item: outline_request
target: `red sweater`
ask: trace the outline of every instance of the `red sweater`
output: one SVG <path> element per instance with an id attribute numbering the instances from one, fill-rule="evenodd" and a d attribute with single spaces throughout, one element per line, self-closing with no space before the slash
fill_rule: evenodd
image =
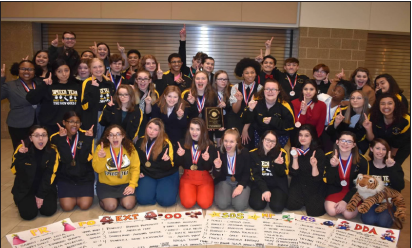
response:
<path id="1" fill-rule="evenodd" d="M 295 119 L 296 123 L 299 119 L 299 122 L 303 125 L 304 124 L 310 124 L 316 127 L 317 133 L 318 133 L 318 137 L 320 137 L 324 129 L 324 125 L 326 117 L 326 104 L 321 101 L 316 102 L 318 103 L 313 103 L 309 106 L 308 107 L 305 115 L 300 114 L 300 116 L 298 120 L 298 115 L 300 110 L 301 102 L 299 99 L 296 99 L 291 102 L 293 106 L 294 110 Z M 312 110 L 311 106 L 313 105 L 314 105 Z"/>

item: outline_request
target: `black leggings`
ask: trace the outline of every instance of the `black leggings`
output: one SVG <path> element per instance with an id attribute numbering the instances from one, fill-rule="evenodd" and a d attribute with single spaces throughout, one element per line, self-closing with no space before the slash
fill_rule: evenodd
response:
<path id="1" fill-rule="evenodd" d="M 51 216 L 56 212 L 57 208 L 57 194 L 56 192 L 52 192 L 47 195 L 44 199 L 43 204 L 39 210 L 37 206 L 35 198 L 35 193 L 31 192 L 28 194 L 15 205 L 17 205 L 20 216 L 25 220 L 31 220 L 35 218 L 38 214 L 39 211 L 41 215 L 47 216 Z"/>
<path id="2" fill-rule="evenodd" d="M 282 212 L 286 205 L 287 201 L 287 194 L 282 191 L 281 189 L 277 188 L 272 188 L 274 189 L 270 189 L 271 195 L 270 201 L 269 204 L 270 209 L 274 212 Z M 257 211 L 262 210 L 266 207 L 267 203 L 266 201 L 262 201 L 262 195 L 263 193 L 259 188 L 255 187 L 251 189 L 251 191 L 249 199 L 249 205 L 252 209 L 257 210 Z"/>
<path id="3" fill-rule="evenodd" d="M 322 192 L 302 192 L 301 185 L 297 185 L 289 189 L 289 194 L 286 208 L 291 211 L 300 210 L 304 205 L 306 208 L 307 216 L 311 216 L 315 217 L 324 215 L 326 213 L 324 205 L 325 199 Z"/>
<path id="4" fill-rule="evenodd" d="M 12 141 L 13 148 L 13 152 L 15 151 L 18 146 L 19 145 L 21 144 L 21 140 L 26 140 L 24 139 L 28 138 L 28 134 L 29 130 L 31 127 L 23 128 L 16 128 L 8 126 L 9 133 Z"/>

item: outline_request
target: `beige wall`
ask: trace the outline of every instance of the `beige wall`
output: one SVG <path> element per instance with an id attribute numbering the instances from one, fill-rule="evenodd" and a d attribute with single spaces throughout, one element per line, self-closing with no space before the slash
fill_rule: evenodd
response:
<path id="1" fill-rule="evenodd" d="M 33 36 L 38 36 L 38 26 L 33 24 L 29 22 L 1 22 L 1 64 L 6 64 L 6 81 L 10 81 L 15 79 L 16 77 L 12 76 L 9 71 L 12 63 L 21 61 L 22 58 L 28 55 L 30 60 L 33 56 L 34 52 L 33 46 L 36 44 L 33 41 Z M 9 111 L 9 101 L 5 99 L 1 101 L 1 138 L 9 138 L 8 127 L 7 129 L 6 121 L 7 115 Z"/>
<path id="2" fill-rule="evenodd" d="M 80 18 L 113 19 L 136 19 L 159 20 L 181 20 L 202 21 L 235 22 L 245 22 L 289 24 L 297 26 L 298 2 L 289 3 L 269 2 L 173 2 L 79 2 L 27 2 L 23 3 L 7 2 L 1 2 L 1 18 Z"/>
<path id="3" fill-rule="evenodd" d="M 351 29 L 358 29 L 379 31 L 410 32 L 410 2 L 301 2 L 300 22 L 299 26 L 304 27 L 332 28 Z"/>
<path id="4" fill-rule="evenodd" d="M 367 42 L 367 37 L 368 31 L 352 29 L 341 29 L 302 27 L 300 29 L 299 50 L 299 54 L 298 58 L 300 62 L 299 69 L 299 73 L 307 75 L 309 78 L 313 78 L 313 67 L 318 64 L 322 63 L 327 65 L 330 70 L 330 74 L 329 76 L 332 80 L 336 74 L 343 68 L 348 77 L 358 66 L 364 66 L 365 60 L 365 53 Z"/>

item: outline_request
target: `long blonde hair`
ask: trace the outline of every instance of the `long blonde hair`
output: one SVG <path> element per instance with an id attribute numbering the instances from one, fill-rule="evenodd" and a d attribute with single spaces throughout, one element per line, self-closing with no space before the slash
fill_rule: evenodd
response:
<path id="1" fill-rule="evenodd" d="M 350 95 L 349 100 L 349 104 L 345 114 L 343 122 L 347 124 L 350 124 L 351 115 L 352 107 L 350 100 L 354 93 L 356 93 L 356 92 L 362 95 L 362 97 L 364 100 L 364 104 L 362 108 L 362 112 L 359 119 L 359 124 L 360 122 L 361 126 L 365 119 L 364 114 L 365 113 L 367 114 L 369 110 L 368 103 L 368 97 L 364 94 L 362 90 L 354 90 Z"/>

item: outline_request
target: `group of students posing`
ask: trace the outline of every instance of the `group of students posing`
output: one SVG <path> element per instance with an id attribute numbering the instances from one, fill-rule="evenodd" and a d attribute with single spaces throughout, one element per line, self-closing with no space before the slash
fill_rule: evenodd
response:
<path id="1" fill-rule="evenodd" d="M 243 82 L 231 85 L 227 72 L 220 70 L 214 73 L 214 59 L 199 51 L 194 57 L 190 67 L 186 66 L 185 27 L 181 31 L 179 52 L 168 56 L 169 70 L 163 73 L 155 57 L 151 55 L 140 57 L 140 53 L 134 49 L 125 54 L 124 48 L 117 44 L 120 54 L 112 54 L 105 43 L 96 44 L 79 56 L 74 47 L 76 37 L 73 32 L 63 32 L 63 47 L 58 47 L 58 37 L 53 40 L 49 49 L 37 52 L 32 61 L 26 59 L 14 64 L 10 71 L 19 78 L 5 83 L 5 68 L 3 64 L 1 99 L 9 98 L 10 108 L 7 123 L 15 151 L 11 168 L 16 177 L 12 193 L 22 219 L 34 219 L 39 212 L 47 216 L 54 214 L 57 208 L 57 196 L 63 211 L 71 211 L 76 205 L 85 210 L 92 206 L 95 186 L 100 205 L 106 211 L 113 211 L 120 205 L 126 209 L 132 209 L 136 204 L 170 206 L 176 203 L 177 193 L 184 208 L 190 208 L 196 204 L 205 210 L 215 203 L 221 210 L 231 206 L 239 212 L 249 207 L 260 211 L 268 205 L 275 212 L 301 209 L 304 205 L 309 216 L 342 214 L 346 219 L 354 218 L 358 212 L 348 212 L 345 207 L 356 191 L 354 181 L 359 173 L 381 177 L 385 185 L 400 191 L 404 188 L 404 175 L 401 165 L 410 153 L 410 118 L 407 112 L 408 104 L 394 78 L 388 74 L 379 75 L 372 86 L 367 68 L 358 67 L 346 81 L 343 69 L 334 80 L 329 81 L 329 68 L 322 63 L 313 68 L 313 80 L 297 73 L 299 62 L 296 58 L 285 59 L 283 74 L 276 67 L 276 59 L 270 55 L 271 39 L 266 42 L 266 56 L 260 55 L 254 59 L 244 58 L 238 62 L 234 71 Z M 207 129 L 205 122 L 205 107 L 222 107 L 224 115 L 224 127 L 216 130 Z M 372 209 L 361 217 L 368 224 L 390 227 L 393 223 L 388 212 L 377 214 Z M 290 140 L 291 145 L 290 154 L 284 148 Z M 179 179 L 179 165 L 185 170 Z M 369 150 L 370 162 L 363 156 Z"/>

